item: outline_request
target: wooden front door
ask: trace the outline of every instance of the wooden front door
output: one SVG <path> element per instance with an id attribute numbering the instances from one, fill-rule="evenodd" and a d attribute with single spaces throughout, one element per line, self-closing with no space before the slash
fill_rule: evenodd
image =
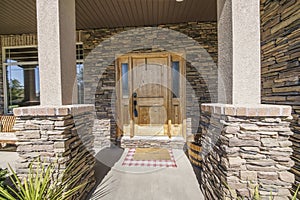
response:
<path id="1" fill-rule="evenodd" d="M 119 135 L 142 136 L 176 136 L 185 134 L 184 126 L 185 118 L 185 98 L 184 81 L 180 75 L 184 75 L 183 60 L 180 56 L 164 53 L 154 53 L 150 54 L 132 54 L 124 56 L 118 58 L 117 66 L 117 113 L 118 119 Z"/>

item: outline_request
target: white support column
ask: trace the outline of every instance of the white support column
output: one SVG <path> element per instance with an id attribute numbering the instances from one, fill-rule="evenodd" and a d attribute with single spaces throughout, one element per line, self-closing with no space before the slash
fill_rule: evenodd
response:
<path id="1" fill-rule="evenodd" d="M 55 105 L 55 106 L 72 104 L 72 98 L 73 88 L 76 77 L 76 41 L 75 32 L 76 28 L 75 23 L 75 0 L 36 0 L 37 8 L 38 39 L 38 50 L 40 73 L 40 92 L 41 104 L 42 106 L 49 105 Z"/>
<path id="2" fill-rule="evenodd" d="M 261 102 L 261 83 L 260 46 L 260 0 L 218 0 L 218 52 L 219 84 L 219 103 L 251 105 L 260 104 Z M 226 95 L 221 95 L 224 90 Z"/>

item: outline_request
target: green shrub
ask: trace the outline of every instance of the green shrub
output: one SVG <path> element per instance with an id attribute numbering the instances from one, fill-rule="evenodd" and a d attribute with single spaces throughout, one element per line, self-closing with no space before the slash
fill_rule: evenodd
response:
<path id="1" fill-rule="evenodd" d="M 8 171 L 9 170 L 0 168 L 0 186 L 4 187 L 3 186 L 3 183 L 6 179 L 8 175 Z"/>
<path id="2" fill-rule="evenodd" d="M 0 186 L 0 200 L 63 200 L 67 199 L 71 197 L 80 189 L 87 184 L 86 183 L 73 187 L 73 185 L 77 183 L 81 176 L 85 172 L 80 172 L 73 176 L 72 172 L 74 165 L 75 167 L 76 162 L 72 163 L 55 178 L 53 176 L 57 170 L 53 164 L 47 165 L 39 161 L 38 160 L 36 169 L 33 166 L 33 162 L 30 164 L 28 177 L 21 180 L 17 175 L 15 171 L 9 166 L 10 172 L 13 174 L 10 178 L 13 184 L 13 187 L 8 186 L 6 187 Z"/>
<path id="3" fill-rule="evenodd" d="M 298 184 L 297 190 L 296 190 L 292 199 L 293 200 L 297 200 L 297 196 L 300 189 L 300 184 Z"/>
<path id="4" fill-rule="evenodd" d="M 259 187 L 258 185 L 254 187 L 254 191 L 250 198 L 252 200 L 261 200 L 261 197 L 259 193 Z M 236 195 L 234 193 L 230 188 L 227 183 L 224 183 L 224 184 L 228 189 L 230 192 L 232 197 L 237 200 L 244 200 L 244 197 L 239 197 Z M 297 195 L 300 189 L 300 184 L 299 184 L 297 189 L 293 195 L 292 199 L 290 200 L 297 200 Z M 272 200 L 273 200 L 274 197 L 273 196 L 271 191 L 270 194 L 269 199 Z"/>

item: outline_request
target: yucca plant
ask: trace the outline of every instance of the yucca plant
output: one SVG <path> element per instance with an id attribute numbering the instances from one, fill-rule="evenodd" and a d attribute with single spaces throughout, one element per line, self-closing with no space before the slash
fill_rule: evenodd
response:
<path id="1" fill-rule="evenodd" d="M 72 170 L 76 163 L 76 158 L 74 163 L 73 162 L 64 170 L 56 177 L 52 177 L 57 171 L 54 164 L 47 165 L 41 161 L 37 161 L 37 166 L 35 169 L 33 166 L 33 162 L 30 163 L 28 177 L 22 180 L 18 177 L 15 171 L 9 166 L 10 171 L 12 174 L 10 178 L 13 184 L 13 187 L 9 186 L 6 187 L 0 186 L 0 200 L 65 200 L 71 197 L 80 189 L 86 185 L 86 183 L 73 187 L 73 185 L 77 183 L 81 176 L 84 172 L 80 172 L 75 175 L 72 174 Z"/>
<path id="2" fill-rule="evenodd" d="M 296 190 L 292 199 L 293 200 L 297 200 L 297 196 L 300 189 L 300 184 L 298 184 L 298 186 Z"/>
<path id="3" fill-rule="evenodd" d="M 0 186 L 3 186 L 3 183 L 6 179 L 8 175 L 8 171 L 9 170 L 5 169 L 0 168 Z"/>
<path id="4" fill-rule="evenodd" d="M 254 188 L 254 191 L 251 197 L 250 196 L 251 200 L 261 200 L 261 195 L 259 193 L 259 187 L 257 184 Z M 237 200 L 244 200 L 244 197 L 239 197 L 236 195 L 234 193 L 230 188 L 227 183 L 224 183 L 224 184 L 227 188 L 231 194 L 232 197 Z M 300 189 L 300 184 L 299 184 L 296 191 L 295 192 L 291 200 L 297 200 L 297 195 Z M 272 200 L 274 199 L 274 197 L 272 193 L 272 190 L 270 193 L 269 199 Z"/>

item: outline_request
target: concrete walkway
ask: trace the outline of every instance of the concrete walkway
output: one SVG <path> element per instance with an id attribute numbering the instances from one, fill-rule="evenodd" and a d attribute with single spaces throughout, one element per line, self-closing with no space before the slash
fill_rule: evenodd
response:
<path id="1" fill-rule="evenodd" d="M 188 159 L 182 150 L 172 150 L 177 164 L 177 168 L 142 167 L 132 167 L 122 166 L 123 161 L 127 154 L 128 149 L 125 149 L 120 158 L 103 178 L 93 195 L 90 199 L 93 200 L 99 199 L 110 200 L 133 200 L 188 200 L 205 200 L 201 192 L 195 175 Z"/>
<path id="2" fill-rule="evenodd" d="M 90 199 L 93 200 L 101 199 L 108 200 L 163 200 L 205 200 L 201 192 L 195 175 L 188 159 L 182 150 L 172 150 L 177 164 L 177 168 L 149 167 L 132 167 L 122 166 L 123 161 L 127 154 L 128 149 L 124 150 L 116 147 L 96 151 L 97 153 L 96 157 L 97 161 L 96 168 L 96 174 L 98 181 L 98 186 L 93 195 Z M 0 152 L 0 168 L 7 168 L 7 163 L 9 163 L 15 169 L 15 162 L 18 158 L 17 152 Z"/>
<path id="3" fill-rule="evenodd" d="M 4 169 L 7 168 L 8 168 L 8 164 L 15 170 L 16 159 L 17 160 L 19 158 L 17 152 L 10 152 L 4 151 L 0 151 L 0 168 Z"/>

